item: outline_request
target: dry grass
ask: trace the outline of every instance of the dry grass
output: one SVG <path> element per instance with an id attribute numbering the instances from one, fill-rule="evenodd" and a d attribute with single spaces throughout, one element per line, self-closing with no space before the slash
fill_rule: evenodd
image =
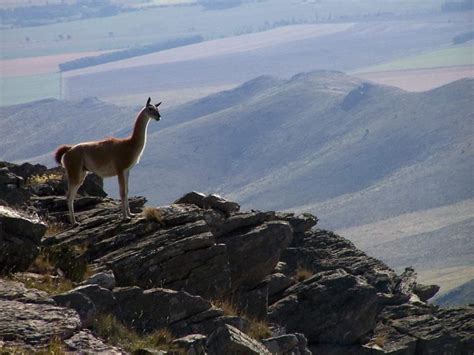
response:
<path id="1" fill-rule="evenodd" d="M 234 316 L 239 315 L 239 317 L 241 312 L 239 312 L 239 311 L 235 305 L 234 302 L 227 300 L 223 299 L 225 300 L 213 300 L 212 303 L 215 306 L 221 309 L 226 316 Z"/>
<path id="2" fill-rule="evenodd" d="M 295 278 L 298 282 L 302 282 L 308 279 L 314 275 L 314 273 L 310 270 L 306 268 L 299 266 L 301 267 L 298 267 L 295 273 Z"/>
<path id="3" fill-rule="evenodd" d="M 65 224 L 55 223 L 48 223 L 48 227 L 44 235 L 45 236 L 53 236 L 62 232 L 68 229 L 69 227 L 69 226 Z"/>
<path id="4" fill-rule="evenodd" d="M 60 338 L 56 336 L 53 336 L 48 344 L 44 348 L 40 348 L 36 350 L 26 349 L 19 346 L 10 346 L 0 347 L 0 355 L 28 355 L 32 354 L 39 355 L 61 355 L 66 354 L 66 350 L 64 349 L 64 345 Z"/>
<path id="5" fill-rule="evenodd" d="M 267 323 L 250 316 L 243 311 L 238 309 L 234 302 L 229 300 L 223 299 L 225 300 L 213 300 L 212 303 L 215 306 L 221 309 L 226 316 L 238 316 L 248 321 L 248 326 L 245 333 L 251 337 L 258 340 L 264 339 L 272 336 L 272 333 Z"/>
<path id="6" fill-rule="evenodd" d="M 147 220 L 156 222 L 163 226 L 165 225 L 164 218 L 162 211 L 157 208 L 153 207 L 145 207 L 142 213 Z"/>
<path id="7" fill-rule="evenodd" d="M 44 184 L 53 181 L 62 181 L 63 177 L 63 174 L 59 172 L 50 173 L 52 172 L 45 174 L 33 175 L 28 178 L 25 184 L 31 186 L 35 185 Z"/>
<path id="8" fill-rule="evenodd" d="M 82 281 L 93 273 L 89 265 L 86 263 L 84 258 L 76 257 L 83 254 L 85 250 L 85 246 L 71 247 L 57 249 L 55 248 L 43 248 L 40 253 L 28 270 L 29 273 L 20 273 L 12 275 L 12 278 L 25 284 L 26 287 L 38 289 L 46 292 L 51 295 L 59 294 L 71 290 L 74 286 L 74 282 Z"/>
<path id="9" fill-rule="evenodd" d="M 73 282 L 63 277 L 59 276 L 53 276 L 49 274 L 33 276 L 28 276 L 28 274 L 18 274 L 14 276 L 14 280 L 22 282 L 27 288 L 34 288 L 45 292 L 50 295 L 54 295 L 63 293 L 68 291 L 74 288 Z"/>
<path id="10" fill-rule="evenodd" d="M 59 355 L 66 354 L 63 343 L 59 337 L 53 336 L 50 341 L 47 348 L 39 351 L 34 354 L 41 355 Z"/>
<path id="11" fill-rule="evenodd" d="M 159 329 L 149 334 L 141 335 L 134 330 L 127 327 L 112 315 L 107 314 L 98 316 L 93 325 L 94 331 L 101 337 L 105 339 L 107 343 L 120 347 L 127 351 L 132 352 L 145 348 L 157 350 L 178 350 L 171 343 L 174 338 L 168 329 Z"/>
<path id="12" fill-rule="evenodd" d="M 80 282 L 92 274 L 91 270 L 84 255 L 87 250 L 87 245 L 78 245 L 74 246 L 66 245 L 61 245 L 48 248 L 43 250 L 42 253 L 52 265 L 61 270 L 68 279 L 75 282 Z"/>
<path id="13" fill-rule="evenodd" d="M 249 320 L 249 325 L 246 334 L 253 338 L 257 340 L 268 338 L 272 336 L 272 333 L 268 325 L 268 324 L 263 321 L 258 320 L 251 318 L 247 318 L 248 322 Z"/>
<path id="14" fill-rule="evenodd" d="M 385 335 L 377 335 L 373 340 L 374 344 L 378 346 L 383 349 L 387 339 Z"/>

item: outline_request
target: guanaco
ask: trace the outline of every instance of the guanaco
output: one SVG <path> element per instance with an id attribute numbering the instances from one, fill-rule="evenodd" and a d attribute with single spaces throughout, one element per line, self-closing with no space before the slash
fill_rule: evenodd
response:
<path id="1" fill-rule="evenodd" d="M 130 210 L 128 200 L 128 182 L 130 169 L 139 162 L 145 147 L 148 123 L 152 119 L 159 121 L 161 117 L 158 108 L 161 102 L 155 105 L 151 104 L 151 98 L 148 98 L 145 107 L 141 109 L 136 118 L 134 128 L 132 133 L 129 137 L 121 139 L 117 138 L 107 138 L 103 140 L 82 143 L 75 145 L 62 145 L 55 150 L 54 157 L 56 162 L 65 168 L 68 185 L 67 200 L 70 222 L 73 225 L 77 225 L 74 210 L 74 199 L 88 172 L 92 172 L 104 178 L 107 177 L 117 176 L 118 180 L 124 220 L 130 220 L 133 216 Z"/>

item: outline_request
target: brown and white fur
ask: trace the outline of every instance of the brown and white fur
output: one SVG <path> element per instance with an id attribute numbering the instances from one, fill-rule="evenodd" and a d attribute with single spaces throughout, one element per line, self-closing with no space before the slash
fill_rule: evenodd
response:
<path id="1" fill-rule="evenodd" d="M 74 212 L 74 199 L 79 188 L 83 182 L 87 172 L 92 172 L 102 177 L 106 177 L 117 176 L 119 185 L 123 216 L 124 219 L 130 219 L 133 215 L 131 214 L 128 202 L 128 182 L 130 169 L 138 163 L 145 147 L 146 141 L 147 128 L 150 118 L 159 121 L 161 116 L 158 109 L 161 102 L 155 105 L 151 104 L 151 100 L 149 97 L 146 105 L 139 113 L 136 119 L 133 132 L 129 137 L 123 139 L 113 138 L 108 138 L 103 140 L 90 142 L 81 143 L 73 146 L 69 145 L 63 145 L 57 148 L 54 155 L 56 162 L 65 168 L 68 185 L 67 199 L 70 219 L 71 224 L 77 225 Z"/>

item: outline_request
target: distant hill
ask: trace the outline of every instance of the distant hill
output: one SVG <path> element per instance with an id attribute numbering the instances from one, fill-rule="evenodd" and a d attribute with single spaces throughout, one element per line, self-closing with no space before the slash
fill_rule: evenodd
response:
<path id="1" fill-rule="evenodd" d="M 467 304 L 474 304 L 474 278 L 472 280 L 466 283 L 435 299 L 435 303 L 444 307 L 449 306 L 453 306 Z"/>
<path id="2" fill-rule="evenodd" d="M 369 223 L 404 213 L 451 204 L 474 197 L 471 176 L 474 167 L 471 140 L 474 130 L 472 126 L 473 79 L 464 79 L 428 92 L 408 93 L 398 89 L 373 84 L 336 72 L 323 71 L 297 75 L 288 80 L 260 77 L 232 90 L 218 93 L 164 112 L 162 122 L 150 124 L 148 143 L 140 166 L 132 171 L 131 192 L 148 196 L 153 203 L 166 203 L 175 199 L 183 189 L 220 190 L 245 205 L 261 208 L 310 210 L 320 215 L 322 224 L 332 228 L 340 228 Z M 0 159 L 11 160 L 29 159 L 51 164 L 48 154 L 59 144 L 95 139 L 109 135 L 124 136 L 130 132 L 137 109 L 121 108 L 93 99 L 74 102 L 44 101 L 0 109 L 0 132 L 10 132 L 2 135 Z"/>
<path id="3" fill-rule="evenodd" d="M 322 71 L 297 75 L 287 80 L 265 76 L 256 78 L 232 90 L 222 92 L 170 109 L 164 104 L 161 122 L 150 122 L 147 146 L 139 166 L 132 170 L 130 184 L 131 195 L 144 195 L 153 204 L 162 205 L 173 201 L 184 191 L 219 192 L 242 204 L 243 208 L 308 210 L 319 216 L 321 227 L 337 229 L 374 224 L 373 236 L 362 248 L 396 268 L 414 263 L 419 271 L 444 270 L 449 267 L 460 267 L 466 272 L 472 264 L 474 247 L 470 232 L 474 215 L 468 207 L 463 209 L 463 219 L 449 218 L 437 227 L 424 227 L 390 240 L 378 241 L 387 229 L 376 224 L 397 216 L 445 208 L 454 216 L 459 205 L 468 206 L 474 195 L 472 176 L 474 165 L 472 140 L 474 131 L 473 119 L 474 79 L 464 79 L 427 92 L 411 93 L 390 87 L 377 85 L 339 72 Z M 72 102 L 49 100 L 0 109 L 0 160 L 30 160 L 52 165 L 51 151 L 58 145 L 96 139 L 109 135 L 125 136 L 130 132 L 138 108 L 121 108 L 93 99 Z M 115 179 L 108 179 L 105 184 L 112 193 L 118 189 Z M 347 236 L 357 241 L 361 233 Z M 424 216 L 437 216 L 435 212 L 426 212 Z"/>

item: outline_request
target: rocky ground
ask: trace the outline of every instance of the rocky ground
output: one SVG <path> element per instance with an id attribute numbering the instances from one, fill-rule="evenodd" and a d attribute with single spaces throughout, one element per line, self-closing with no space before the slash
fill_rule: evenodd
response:
<path id="1" fill-rule="evenodd" d="M 138 214 L 130 221 L 121 221 L 119 202 L 106 197 L 99 179 L 89 175 L 75 204 L 80 225 L 72 228 L 66 224 L 67 208 L 64 196 L 65 186 L 60 170 L 27 164 L 19 165 L 0 163 L 0 302 L 0 347 L 3 353 L 63 352 L 108 353 L 231 354 L 474 354 L 474 306 L 444 310 L 427 302 L 438 291 L 438 286 L 417 284 L 415 271 L 408 267 L 401 276 L 381 262 L 366 255 L 347 240 L 328 231 L 316 229 L 317 217 L 307 214 L 252 211 L 241 212 L 238 204 L 213 195 L 190 192 L 169 206 L 145 207 L 145 198 L 131 198 L 132 211 Z"/>

